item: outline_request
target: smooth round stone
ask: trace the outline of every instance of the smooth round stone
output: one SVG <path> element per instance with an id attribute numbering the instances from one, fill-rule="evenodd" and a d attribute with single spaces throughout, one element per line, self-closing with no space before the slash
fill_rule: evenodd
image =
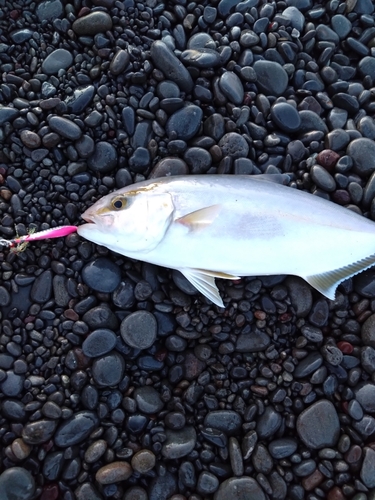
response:
<path id="1" fill-rule="evenodd" d="M 181 59 L 186 65 L 190 65 L 202 69 L 211 68 L 219 65 L 221 62 L 220 54 L 216 51 L 211 49 L 205 48 L 197 48 L 195 49 L 190 49 L 186 50 L 181 53 Z"/>
<path id="2" fill-rule="evenodd" d="M 204 422 L 204 426 L 213 428 L 223 432 L 228 435 L 238 434 L 242 424 L 242 419 L 240 415 L 236 412 L 231 410 L 215 410 L 209 412 L 206 416 Z"/>
<path id="3" fill-rule="evenodd" d="M 366 346 L 361 349 L 361 364 L 364 369 L 370 374 L 374 373 L 375 371 L 375 351 L 372 347 L 368 346 Z"/>
<path id="4" fill-rule="evenodd" d="M 76 500 L 102 500 L 103 497 L 91 483 L 86 482 L 81 484 L 75 489 L 74 493 L 76 497 Z"/>
<path id="5" fill-rule="evenodd" d="M 163 81 L 159 83 L 158 83 L 156 91 L 158 97 L 162 100 L 162 99 L 171 98 L 179 98 L 180 96 L 180 90 L 177 84 L 172 81 L 166 80 Z"/>
<path id="6" fill-rule="evenodd" d="M 339 128 L 330 132 L 326 135 L 325 142 L 326 147 L 331 150 L 336 151 L 340 151 L 346 148 L 350 141 L 350 135 L 344 130 Z"/>
<path id="7" fill-rule="evenodd" d="M 322 365 L 323 361 L 322 357 L 318 351 L 313 351 L 300 361 L 299 362 L 294 371 L 293 374 L 295 378 L 304 378 L 311 374 L 315 371 Z"/>
<path id="8" fill-rule="evenodd" d="M 55 434 L 54 439 L 56 445 L 61 448 L 66 448 L 83 442 L 99 424 L 99 418 L 95 412 L 83 410 L 76 413 L 71 417 L 62 423 L 58 428 Z"/>
<path id="9" fill-rule="evenodd" d="M 84 135 L 75 143 L 75 147 L 80 157 L 85 159 L 89 157 L 94 153 L 95 145 L 94 141 L 91 137 L 87 135 Z"/>
<path id="10" fill-rule="evenodd" d="M 247 142 L 242 135 L 234 132 L 229 132 L 223 136 L 220 140 L 218 144 L 222 151 L 224 156 L 229 156 L 235 158 L 247 157 L 249 150 L 249 146 Z"/>
<path id="11" fill-rule="evenodd" d="M 250 477 L 245 476 L 241 477 L 233 477 L 228 479 L 221 483 L 217 491 L 214 496 L 214 500 L 226 500 L 230 499 L 235 500 L 266 500 L 266 497 L 256 480 Z"/>
<path id="12" fill-rule="evenodd" d="M 160 395 L 153 387 L 149 386 L 144 386 L 140 387 L 137 387 L 134 392 L 134 398 L 140 411 L 149 414 L 156 414 L 162 410 L 164 406 L 164 404 L 160 397 Z"/>
<path id="13" fill-rule="evenodd" d="M 82 131 L 80 127 L 72 121 L 66 118 L 58 116 L 52 116 L 49 121 L 49 126 L 52 131 L 56 133 L 65 138 L 72 140 L 76 140 L 80 138 L 82 134 Z"/>
<path id="14" fill-rule="evenodd" d="M 92 308 L 87 311 L 82 318 L 85 323 L 93 330 L 101 328 L 108 328 L 114 331 L 118 328 L 118 320 L 116 316 L 108 307 L 104 305 L 100 305 Z"/>
<path id="15" fill-rule="evenodd" d="M 313 111 L 309 110 L 303 110 L 299 112 L 299 114 L 301 119 L 300 132 L 303 133 L 314 131 L 320 131 L 326 134 L 328 131 L 327 125 L 325 123 L 319 115 Z"/>
<path id="16" fill-rule="evenodd" d="M 27 423 L 24 427 L 22 431 L 22 438 L 25 443 L 32 445 L 39 445 L 46 442 L 50 440 L 54 434 L 57 426 L 57 421 L 44 419 L 33 422 Z"/>
<path id="17" fill-rule="evenodd" d="M 238 335 L 235 348 L 236 352 L 259 352 L 263 351 L 267 348 L 271 341 L 271 340 L 268 334 L 260 330 L 256 330 L 253 332 L 251 332 L 251 335 L 246 334 L 242 334 Z"/>
<path id="18" fill-rule="evenodd" d="M 150 52 L 151 58 L 155 66 L 164 73 L 165 77 L 176 83 L 181 90 L 188 93 L 192 91 L 194 84 L 190 74 L 183 64 L 172 51 L 164 42 L 158 40 L 152 44 Z"/>
<path id="19" fill-rule="evenodd" d="M 116 168 L 117 164 L 117 152 L 113 145 L 107 142 L 102 141 L 95 144 L 95 149 L 93 155 L 89 157 L 87 164 L 89 168 L 95 172 L 103 173 L 107 173 L 111 172 Z"/>
<path id="20" fill-rule="evenodd" d="M 150 162 L 150 154 L 147 148 L 139 147 L 134 151 L 134 154 L 130 157 L 129 162 L 129 166 L 132 171 L 139 173 L 144 173 L 148 166 Z"/>
<path id="21" fill-rule="evenodd" d="M 99 357 L 108 353 L 115 347 L 117 341 L 117 337 L 115 333 L 111 330 L 102 328 L 94 331 L 83 341 L 82 347 L 83 353 L 87 356 L 91 358 Z"/>
<path id="22" fill-rule="evenodd" d="M 105 12 L 99 11 L 94 11 L 85 16 L 79 18 L 74 21 L 72 27 L 73 31 L 79 36 L 86 36 L 84 35 L 92 36 L 98 33 L 104 33 L 112 29 L 112 20 L 109 14 Z"/>
<path id="23" fill-rule="evenodd" d="M 346 154 L 350 156 L 354 163 L 354 170 L 358 175 L 363 176 L 367 176 L 375 171 L 375 142 L 367 138 L 359 138 L 354 140 L 347 146 Z"/>
<path id="24" fill-rule="evenodd" d="M 259 417 L 256 428 L 257 434 L 260 439 L 268 439 L 272 437 L 277 431 L 279 429 L 282 422 L 282 416 L 271 406 L 267 406 L 263 414 Z"/>
<path id="25" fill-rule="evenodd" d="M 244 93 L 244 89 L 241 81 L 239 77 L 235 73 L 230 71 L 225 71 L 222 75 L 219 80 L 219 85 L 221 90 L 228 100 L 232 102 L 237 105 L 241 105 L 243 103 Z"/>
<path id="26" fill-rule="evenodd" d="M 357 400 L 365 411 L 369 413 L 375 413 L 375 384 L 368 382 L 362 382 L 356 386 L 354 390 L 356 400 Z"/>
<path id="27" fill-rule="evenodd" d="M 148 490 L 148 500 L 170 499 L 174 498 L 172 496 L 177 490 L 177 480 L 176 475 L 169 472 L 164 469 L 161 475 L 157 476 L 150 482 Z"/>
<path id="28" fill-rule="evenodd" d="M 293 6 L 289 6 L 282 12 L 282 16 L 289 20 L 290 22 L 290 26 L 291 26 L 301 32 L 303 29 L 305 22 L 305 17 L 302 13 L 297 7 Z"/>
<path id="29" fill-rule="evenodd" d="M 40 22 L 47 21 L 51 21 L 57 18 L 62 17 L 64 10 L 63 6 L 60 0 L 46 0 L 37 5 L 36 14 Z"/>
<path id="30" fill-rule="evenodd" d="M 11 467 L 2 472 L 0 476 L 0 490 L 1 500 L 29 500 L 34 496 L 35 490 L 35 481 L 30 472 L 22 467 Z"/>
<path id="31" fill-rule="evenodd" d="M 339 43 L 339 37 L 336 32 L 327 26 L 322 24 L 319 24 L 316 29 L 316 36 L 319 41 L 328 41 L 337 44 Z"/>
<path id="32" fill-rule="evenodd" d="M 362 135 L 363 137 L 368 138 L 372 140 L 375 140 L 375 123 L 373 118 L 369 116 L 364 116 L 366 117 L 362 117 L 357 126 L 357 128 Z"/>
<path id="33" fill-rule="evenodd" d="M 138 349 L 147 349 L 153 345 L 157 336 L 157 322 L 153 314 L 147 311 L 136 311 L 129 315 L 122 321 L 120 329 L 121 336 L 125 343 L 131 347 Z"/>
<path id="34" fill-rule="evenodd" d="M 21 44 L 29 40 L 33 37 L 34 33 L 34 31 L 24 28 L 26 29 L 22 29 L 16 30 L 11 32 L 10 35 L 11 40 L 16 44 Z"/>
<path id="35" fill-rule="evenodd" d="M 211 48 L 215 46 L 215 43 L 213 39 L 208 33 L 203 32 L 199 32 L 197 33 L 196 33 L 190 37 L 187 43 L 187 48 L 190 49 L 199 49 L 203 48 L 212 47 Z"/>
<path id="36" fill-rule="evenodd" d="M 338 15 L 334 15 L 331 19 L 331 25 L 334 31 L 336 32 L 340 39 L 345 39 L 349 33 L 350 33 L 352 28 L 352 24 L 349 20 L 348 18 L 341 14 L 336 14 Z"/>
<path id="37" fill-rule="evenodd" d="M 325 326 L 328 320 L 329 316 L 329 307 L 327 301 L 324 299 L 318 299 L 313 305 L 311 311 L 309 315 L 309 319 L 310 323 L 316 327 L 321 327 Z M 307 326 L 302 327 L 301 332 L 302 332 L 304 328 L 312 330 L 314 330 L 319 337 L 323 334 L 319 328 L 310 327 L 310 325 L 305 325 Z M 319 340 L 314 341 L 322 341 L 322 336 Z"/>
<path id="38" fill-rule="evenodd" d="M 26 415 L 25 409 L 25 405 L 21 401 L 9 399 L 4 399 L 2 403 L 1 410 L 4 417 L 12 421 L 21 422 L 25 419 Z"/>
<path id="39" fill-rule="evenodd" d="M 361 330 L 361 337 L 364 344 L 371 347 L 375 348 L 375 314 L 372 314 L 363 324 Z"/>
<path id="40" fill-rule="evenodd" d="M 109 387 L 117 385 L 122 379 L 124 375 L 125 367 L 125 362 L 121 354 L 120 354 L 115 351 L 111 352 L 99 358 L 95 358 L 92 367 L 92 375 L 94 380 L 99 386 L 104 387 Z"/>
<path id="41" fill-rule="evenodd" d="M 149 178 L 153 179 L 161 177 L 166 177 L 178 175 L 186 175 L 189 173 L 189 169 L 185 161 L 180 158 L 167 157 L 160 160 L 155 166 L 151 172 Z"/>
<path id="42" fill-rule="evenodd" d="M 373 82 L 374 82 L 375 78 L 375 58 L 371 56 L 367 56 L 360 60 L 357 67 L 359 72 L 362 77 L 363 78 L 367 76 L 368 75 L 370 76 Z"/>
<path id="43" fill-rule="evenodd" d="M 190 139 L 195 136 L 198 131 L 200 127 L 203 115 L 203 111 L 198 106 L 194 105 L 188 105 L 172 114 L 168 120 L 166 126 L 166 131 L 169 136 L 172 134 L 176 134 L 176 138 L 186 141 Z"/>
<path id="44" fill-rule="evenodd" d="M 68 112 L 72 113 L 77 115 L 82 113 L 86 108 L 91 103 L 95 93 L 95 87 L 92 85 L 85 85 L 74 89 L 73 94 L 67 97 L 64 102 L 67 106 Z"/>
<path id="45" fill-rule="evenodd" d="M 1 286 L 0 287 L 0 306 L 6 306 L 10 304 L 11 298 L 9 293 L 5 287 Z"/>
<path id="46" fill-rule="evenodd" d="M 225 132 L 225 124 L 223 116 L 217 113 L 215 113 L 206 118 L 204 125 L 204 132 L 207 136 L 212 137 L 215 141 L 219 141 L 223 136 Z"/>
<path id="47" fill-rule="evenodd" d="M 73 61 L 73 56 L 68 50 L 64 49 L 56 49 L 45 58 L 42 64 L 42 70 L 45 74 L 50 75 L 57 74 L 60 69 L 67 69 L 72 65 Z"/>
<path id="48" fill-rule="evenodd" d="M 267 95 L 278 96 L 282 95 L 286 90 L 288 83 L 288 76 L 284 68 L 279 63 L 272 61 L 260 60 L 253 63 L 253 68 L 256 72 L 257 78 L 256 84 L 262 92 Z"/>
<path id="49" fill-rule="evenodd" d="M 25 377 L 23 375 L 17 374 L 12 370 L 6 371 L 6 379 L 1 382 L 0 387 L 2 393 L 6 396 L 11 397 L 15 397 L 19 395 L 22 391 Z"/>
<path id="50" fill-rule="evenodd" d="M 95 477 L 96 481 L 100 484 L 105 485 L 126 481 L 132 474 L 132 469 L 130 465 L 125 461 L 116 461 L 105 465 L 99 469 L 96 473 Z"/>
<path id="51" fill-rule="evenodd" d="M 41 139 L 36 133 L 29 130 L 23 130 L 20 135 L 20 138 L 22 142 L 25 146 L 30 148 L 33 149 L 38 148 L 41 144 Z"/>
<path id="52" fill-rule="evenodd" d="M 85 266 L 82 271 L 82 278 L 85 283 L 94 290 L 104 293 L 110 293 L 114 291 L 120 283 L 121 279 L 121 271 L 119 266 L 106 258 L 102 257 L 97 259 L 96 259 Z"/>
<path id="53" fill-rule="evenodd" d="M 189 454 L 194 448 L 196 443 L 197 437 L 194 427 L 189 426 L 177 431 L 167 429 L 165 432 L 166 436 L 166 440 L 163 444 L 162 450 L 162 454 L 166 459 L 170 460 L 174 460 L 179 459 Z"/>
<path id="54" fill-rule="evenodd" d="M 239 43 L 240 41 L 240 45 L 246 48 L 252 47 L 258 44 L 259 42 L 259 36 L 254 31 L 247 29 L 248 30 L 243 30 L 241 33 Z"/>
<path id="55" fill-rule="evenodd" d="M 312 295 L 311 290 L 308 284 L 303 280 L 297 277 L 293 276 L 288 276 L 285 281 L 286 286 L 295 312 L 298 317 L 306 317 L 310 311 L 312 306 Z"/>
<path id="56" fill-rule="evenodd" d="M 310 174 L 313 181 L 319 188 L 327 192 L 331 192 L 335 191 L 336 187 L 336 183 L 334 179 L 331 175 L 326 169 L 319 165 L 315 165 L 310 169 Z"/>
<path id="57" fill-rule="evenodd" d="M 322 399 L 313 404 L 302 412 L 298 417 L 296 427 L 298 435 L 305 445 L 310 449 L 320 449 L 326 447 L 334 447 L 338 440 L 340 432 L 340 422 L 335 407 L 330 401 Z"/>
<path id="58" fill-rule="evenodd" d="M 153 469 L 156 463 L 156 459 L 155 455 L 151 451 L 147 449 L 143 449 L 134 454 L 131 460 L 131 465 L 133 469 L 137 472 L 141 474 L 145 474 Z"/>
<path id="59" fill-rule="evenodd" d="M 217 477 L 213 474 L 207 471 L 202 471 L 199 476 L 197 484 L 197 491 L 204 496 L 208 495 L 212 495 L 218 489 L 219 485 L 219 481 Z"/>
<path id="60" fill-rule="evenodd" d="M 48 270 L 41 273 L 34 282 L 34 283 L 31 289 L 30 296 L 33 301 L 40 304 L 44 304 L 46 302 L 51 298 L 53 285 L 52 272 Z"/>
<path id="61" fill-rule="evenodd" d="M 367 488 L 375 488 L 375 476 L 374 472 L 375 468 L 375 452 L 372 448 L 366 447 L 364 449 L 364 457 L 361 468 L 360 472 L 360 476 L 363 483 Z"/>
<path id="62" fill-rule="evenodd" d="M 211 166 L 212 162 L 211 156 L 209 152 L 202 148 L 196 147 L 191 147 L 193 148 L 188 148 L 184 155 L 184 159 L 189 167 L 190 173 L 194 175 L 198 174 L 202 174 L 207 172 Z"/>
<path id="63" fill-rule="evenodd" d="M 110 64 L 110 70 L 112 74 L 116 76 L 122 74 L 129 64 L 130 60 L 130 56 L 128 52 L 124 50 L 120 49 L 115 55 L 112 60 Z"/>
<path id="64" fill-rule="evenodd" d="M 12 107 L 2 106 L 0 106 L 0 126 L 4 124 L 6 122 L 12 122 L 19 114 L 19 110 Z"/>
<path id="65" fill-rule="evenodd" d="M 299 129 L 301 122 L 299 114 L 295 107 L 285 102 L 275 103 L 271 108 L 271 116 L 274 121 L 278 127 L 282 130 L 286 132 L 293 132 Z"/>
<path id="66" fill-rule="evenodd" d="M 298 446 L 298 442 L 293 438 L 281 438 L 272 441 L 269 445 L 268 449 L 273 458 L 279 460 L 291 456 L 297 450 Z"/>

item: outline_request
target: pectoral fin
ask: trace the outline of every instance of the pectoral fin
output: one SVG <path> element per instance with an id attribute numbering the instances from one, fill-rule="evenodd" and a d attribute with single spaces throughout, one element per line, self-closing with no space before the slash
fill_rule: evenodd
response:
<path id="1" fill-rule="evenodd" d="M 240 278 L 226 273 L 202 270 L 200 269 L 180 269 L 180 271 L 194 287 L 215 304 L 224 309 L 224 305 L 215 282 L 215 277 L 226 279 L 231 279 L 236 280 Z"/>
<path id="2" fill-rule="evenodd" d="M 335 270 L 311 276 L 303 277 L 310 285 L 319 291 L 329 299 L 334 300 L 335 298 L 336 290 L 339 284 L 349 278 L 375 265 L 375 254 L 374 254 L 356 262 Z"/>
<path id="3" fill-rule="evenodd" d="M 189 227 L 189 229 L 193 230 L 202 229 L 208 226 L 215 220 L 219 213 L 221 209 L 221 205 L 217 204 L 192 212 L 176 220 L 179 223 Z"/>

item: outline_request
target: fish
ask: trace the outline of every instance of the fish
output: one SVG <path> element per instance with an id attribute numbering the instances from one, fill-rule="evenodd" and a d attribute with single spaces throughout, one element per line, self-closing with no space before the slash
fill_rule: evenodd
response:
<path id="1" fill-rule="evenodd" d="M 219 307 L 225 307 L 214 279 L 237 280 L 244 276 L 293 275 L 301 277 L 328 299 L 334 300 L 338 285 L 345 280 L 375 265 L 375 223 L 349 209 L 309 193 L 275 182 L 274 175 L 188 175 L 146 180 L 120 189 L 101 198 L 81 215 L 87 223 L 77 227 L 78 234 L 90 241 L 130 258 L 180 271 L 195 288 Z"/>

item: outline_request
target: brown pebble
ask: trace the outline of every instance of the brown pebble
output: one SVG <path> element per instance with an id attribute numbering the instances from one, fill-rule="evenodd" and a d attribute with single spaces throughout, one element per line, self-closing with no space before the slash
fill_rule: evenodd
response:
<path id="1" fill-rule="evenodd" d="M 323 481 L 324 477 L 322 473 L 317 469 L 312 473 L 312 474 L 307 477 L 303 478 L 301 483 L 302 483 L 303 488 L 308 491 L 312 491 L 314 489 L 319 486 L 319 484 Z"/>
<path id="2" fill-rule="evenodd" d="M 329 149 L 325 149 L 318 154 L 316 159 L 318 163 L 329 171 L 332 171 L 337 162 L 340 157 L 338 153 L 334 151 Z"/>
<path id="3" fill-rule="evenodd" d="M 266 318 L 266 313 L 264 311 L 258 310 L 254 312 L 254 315 L 256 319 L 261 320 L 265 320 Z"/>
<path id="4" fill-rule="evenodd" d="M 64 315 L 67 319 L 75 321 L 78 321 L 79 319 L 79 315 L 72 309 L 68 309 L 64 311 Z"/>
<path id="5" fill-rule="evenodd" d="M 41 143 L 41 138 L 34 132 L 27 130 L 23 130 L 20 135 L 20 137 L 22 142 L 26 147 L 34 149 L 39 147 Z"/>
<path id="6" fill-rule="evenodd" d="M 0 194 L 1 198 L 5 200 L 5 201 L 9 201 L 12 196 L 12 192 L 7 189 L 2 189 L 0 192 Z"/>
<path id="7" fill-rule="evenodd" d="M 351 198 L 349 194 L 346 190 L 340 189 L 332 193 L 332 200 L 336 203 L 340 205 L 346 205 L 350 203 L 351 202 Z"/>
<path id="8" fill-rule="evenodd" d="M 154 454 L 149 450 L 141 450 L 134 455 L 131 460 L 131 464 L 134 470 L 142 474 L 145 474 L 151 470 L 152 470 L 156 462 L 156 458 Z"/>
<path id="9" fill-rule="evenodd" d="M 343 493 L 341 489 L 339 487 L 335 486 L 335 487 L 331 489 L 328 493 L 327 498 L 327 500 L 346 500 L 346 498 Z"/>
<path id="10" fill-rule="evenodd" d="M 18 460 L 23 460 L 27 458 L 30 454 L 32 450 L 32 446 L 26 443 L 20 438 L 16 438 L 11 445 L 11 448 L 13 453 Z"/>
<path id="11" fill-rule="evenodd" d="M 102 467 L 96 473 L 95 477 L 98 482 L 103 485 L 115 483 L 127 480 L 132 474 L 132 468 L 127 462 L 117 461 L 118 462 L 113 462 Z"/>
<path id="12" fill-rule="evenodd" d="M 52 148 L 58 145 L 59 144 L 61 139 L 60 139 L 59 135 L 53 132 L 52 132 L 45 135 L 42 140 L 43 144 L 46 148 Z"/>
<path id="13" fill-rule="evenodd" d="M 358 463 L 362 456 L 362 448 L 358 445 L 354 445 L 352 446 L 351 446 L 347 453 L 345 455 L 345 460 L 348 464 L 352 465 Z"/>

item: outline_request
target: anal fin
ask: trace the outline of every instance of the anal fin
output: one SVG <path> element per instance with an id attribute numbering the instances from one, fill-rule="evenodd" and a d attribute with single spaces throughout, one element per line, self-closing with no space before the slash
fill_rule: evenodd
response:
<path id="1" fill-rule="evenodd" d="M 348 265 L 331 271 L 309 276 L 302 276 L 309 284 L 320 292 L 330 300 L 334 300 L 335 298 L 336 290 L 339 284 L 344 281 L 375 265 L 375 254 L 372 255 Z"/>
<path id="2" fill-rule="evenodd" d="M 240 278 L 230 274 L 220 272 L 210 271 L 199 269 L 188 268 L 178 269 L 196 289 L 209 299 L 215 304 L 223 308 L 225 307 L 222 300 L 215 282 L 215 277 L 226 279 L 236 280 Z"/>

